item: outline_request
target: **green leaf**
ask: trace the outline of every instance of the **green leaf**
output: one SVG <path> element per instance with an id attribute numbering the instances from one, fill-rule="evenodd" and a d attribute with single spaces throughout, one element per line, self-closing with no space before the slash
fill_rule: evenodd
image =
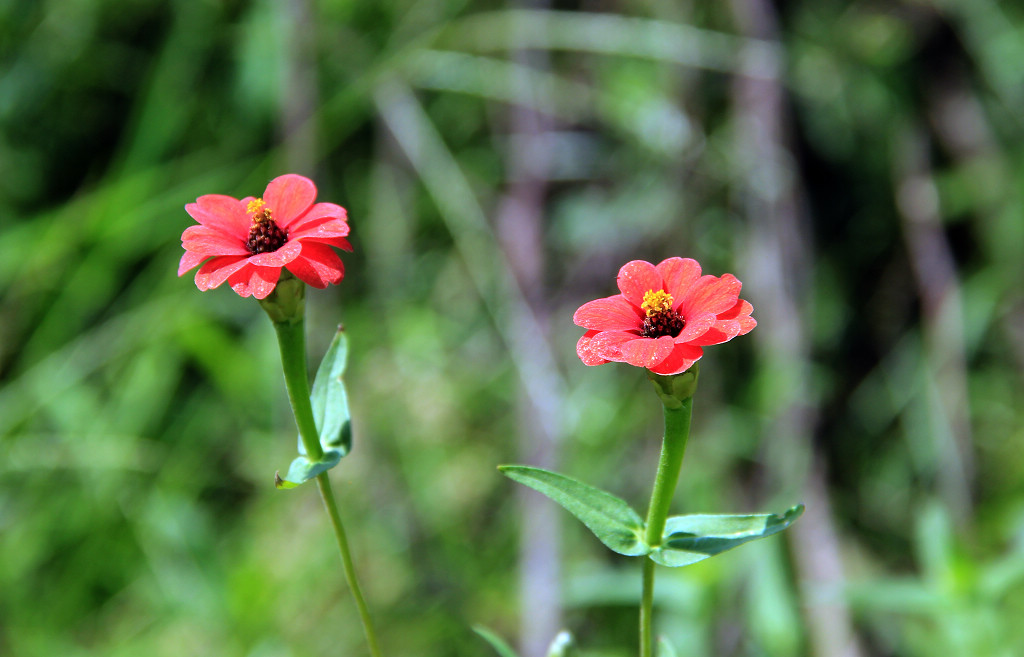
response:
<path id="1" fill-rule="evenodd" d="M 677 653 L 668 639 L 661 635 L 658 640 L 657 657 L 677 657 Z"/>
<path id="2" fill-rule="evenodd" d="M 473 629 L 476 633 L 489 643 L 501 657 L 518 657 L 514 650 L 502 639 L 496 634 L 490 630 L 477 624 Z"/>
<path id="3" fill-rule="evenodd" d="M 342 376 L 347 365 L 348 343 L 344 330 L 340 325 L 318 369 L 313 385 L 310 400 L 321 444 L 325 450 L 332 448 L 341 451 L 343 456 L 348 453 L 351 447 L 351 421 L 347 396 Z"/>
<path id="4" fill-rule="evenodd" d="M 566 476 L 534 467 L 514 466 L 499 466 L 499 470 L 511 479 L 537 490 L 562 506 L 580 520 L 611 550 L 627 556 L 644 556 L 652 551 L 643 540 L 644 524 L 639 515 L 622 499 L 603 491 Z"/>
<path id="5" fill-rule="evenodd" d="M 279 489 L 292 489 L 315 477 L 319 474 L 336 466 L 344 455 L 343 451 L 336 449 L 324 450 L 324 458 L 319 461 L 313 461 L 302 455 L 293 460 L 286 475 L 283 479 L 279 473 L 275 473 L 275 486 Z"/>
<path id="6" fill-rule="evenodd" d="M 736 515 L 722 515 L 702 514 L 668 517 L 663 537 L 663 544 L 651 552 L 650 558 L 661 565 L 675 567 L 689 565 L 751 541 L 767 537 L 786 529 L 803 513 L 803 504 L 792 507 L 781 516 L 772 514 Z"/>
<path id="7" fill-rule="evenodd" d="M 292 461 L 286 476 L 282 478 L 279 473 L 275 475 L 275 486 L 280 489 L 293 488 L 336 466 L 351 449 L 351 423 L 347 395 L 342 377 L 347 363 L 348 345 L 344 330 L 340 325 L 317 371 L 310 396 L 311 405 L 324 456 L 319 462 L 309 459 L 301 439 L 298 440 L 299 457 Z"/>
<path id="8" fill-rule="evenodd" d="M 562 630 L 555 638 L 549 647 L 547 657 L 572 657 L 576 654 L 574 637 L 568 630 Z"/>

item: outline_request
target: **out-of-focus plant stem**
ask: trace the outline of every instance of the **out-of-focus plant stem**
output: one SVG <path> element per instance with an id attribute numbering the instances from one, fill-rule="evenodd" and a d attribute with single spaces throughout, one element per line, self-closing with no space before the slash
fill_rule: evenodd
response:
<path id="1" fill-rule="evenodd" d="M 550 318 L 550 295 L 547 291 L 544 274 L 549 268 L 544 238 L 545 201 L 553 156 L 553 145 L 548 134 L 553 128 L 553 119 L 532 108 L 552 102 L 543 88 L 531 83 L 526 71 L 550 71 L 550 55 L 547 51 L 523 49 L 511 53 L 511 58 L 520 65 L 511 80 L 515 95 L 525 102 L 510 106 L 504 120 L 511 138 L 505 153 L 506 185 L 494 219 L 497 245 L 505 255 L 511 272 L 533 317 L 514 314 L 516 333 L 530 331 L 529 323 L 534 323 L 551 351 Z M 551 583 L 561 581 L 559 512 L 532 490 L 520 490 L 520 532 L 519 575 L 520 615 L 519 644 L 521 657 L 544 657 L 553 636 L 562 628 L 562 592 Z M 522 350 L 517 357 L 538 359 L 533 368 L 549 371 L 544 378 L 519 379 L 518 446 L 520 458 L 539 467 L 557 470 L 562 426 L 559 419 L 565 396 L 564 388 L 551 370 L 553 362 L 539 357 L 531 350 Z M 547 9 L 550 0 L 510 0 L 509 5 L 524 9 Z M 531 392 L 541 386 L 545 387 L 541 395 Z M 534 399 L 544 399 L 544 404 L 536 404 Z"/>
<path id="2" fill-rule="evenodd" d="M 803 605 L 811 653 L 825 657 L 859 657 L 864 654 L 854 629 L 851 613 L 842 595 L 829 595 L 827 604 L 820 601 L 820 590 L 842 591 L 846 579 L 839 535 L 831 507 L 827 462 L 813 438 L 820 414 L 812 374 L 810 350 L 813 343 L 807 273 L 814 268 L 813 244 L 803 212 L 808 205 L 795 165 L 796 149 L 788 132 L 787 101 L 780 60 L 768 63 L 775 73 L 761 80 L 738 75 L 734 80 L 733 93 L 739 131 L 737 150 L 743 159 L 771 164 L 749 171 L 741 192 L 749 227 L 748 275 L 751 292 L 763 300 L 758 306 L 760 327 L 756 339 L 768 367 L 789 378 L 773 402 L 772 423 L 763 451 L 768 470 L 782 490 L 812 501 L 807 516 L 787 537 L 792 547 L 794 572 L 802 594 L 808 601 Z M 781 24 L 773 3 L 766 0 L 730 0 L 730 5 L 741 35 L 781 45 Z"/>

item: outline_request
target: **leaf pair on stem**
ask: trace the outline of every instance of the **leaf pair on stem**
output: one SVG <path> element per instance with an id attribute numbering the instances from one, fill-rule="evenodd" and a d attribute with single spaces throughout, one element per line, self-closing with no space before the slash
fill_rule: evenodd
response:
<path id="1" fill-rule="evenodd" d="M 607 492 L 561 474 L 529 466 L 509 465 L 498 469 L 508 477 L 540 492 L 562 506 L 580 520 L 610 550 L 626 556 L 646 556 L 662 566 L 679 567 L 695 563 L 748 542 L 770 536 L 785 529 L 803 513 L 803 505 L 794 506 L 782 514 L 697 514 L 668 517 L 660 545 L 648 545 L 645 540 L 645 523 L 638 513 L 624 500 Z"/>

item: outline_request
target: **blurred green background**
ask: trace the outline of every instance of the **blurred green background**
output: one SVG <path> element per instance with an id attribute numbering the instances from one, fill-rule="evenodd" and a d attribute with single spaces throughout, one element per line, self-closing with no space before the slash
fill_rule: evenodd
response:
<path id="1" fill-rule="evenodd" d="M 691 255 L 710 273 L 735 272 L 760 324 L 749 336 L 707 351 L 675 512 L 779 511 L 802 500 L 808 513 L 786 534 L 684 569 L 659 571 L 656 625 L 686 656 L 1011 656 L 1024 654 L 1024 71 L 1024 6 L 1007 0 L 807 0 L 500 2 L 461 0 L 7 0 L 0 3 L 0 656 L 309 656 L 366 654 L 315 490 L 276 491 L 272 475 L 294 456 L 295 440 L 271 327 L 256 304 L 223 288 L 203 294 L 175 275 L 187 203 L 206 193 L 258 195 L 271 177 L 291 171 L 315 178 L 322 198 L 348 207 L 355 249 L 342 285 L 309 294 L 309 350 L 315 363 L 341 321 L 354 343 L 348 379 L 356 421 L 354 450 L 332 474 L 387 655 L 463 656 L 493 654 L 470 627 L 483 624 L 536 657 L 561 626 L 575 631 L 587 657 L 634 654 L 639 563 L 610 554 L 566 513 L 499 476 L 496 464 L 521 461 L 556 468 L 645 506 L 661 433 L 659 405 L 640 371 L 620 364 L 588 369 L 576 359 L 572 312 L 584 301 L 615 293 L 614 273 L 627 260 Z"/>

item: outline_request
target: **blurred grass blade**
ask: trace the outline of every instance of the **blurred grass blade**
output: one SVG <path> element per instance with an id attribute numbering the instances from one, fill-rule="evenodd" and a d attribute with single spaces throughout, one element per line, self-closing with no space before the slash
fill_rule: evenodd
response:
<path id="1" fill-rule="evenodd" d="M 781 52 L 779 48 L 770 42 L 736 36 L 672 22 L 622 16 L 609 13 L 565 12 L 537 10 L 513 10 L 477 14 L 455 23 L 441 34 L 438 41 L 449 48 L 491 53 L 496 50 L 531 49 L 562 50 L 647 58 L 692 67 L 769 79 L 777 77 Z"/>
<path id="2" fill-rule="evenodd" d="M 413 85 L 420 88 L 469 94 L 524 107 L 569 121 L 576 120 L 591 113 L 594 105 L 593 90 L 590 86 L 568 78 L 507 61 L 457 52 L 436 50 L 422 50 L 406 64 L 406 74 Z M 524 95 L 520 90 L 524 84 L 536 92 Z"/>
<path id="3" fill-rule="evenodd" d="M 477 625 L 472 628 L 476 633 L 489 643 L 501 657 L 518 657 L 515 651 L 502 639 L 496 634 L 490 630 L 480 625 Z"/>
<path id="4" fill-rule="evenodd" d="M 511 360 L 516 368 L 532 402 L 539 408 L 547 407 L 552 399 L 562 397 L 561 393 L 551 394 L 565 388 L 544 330 L 510 272 L 506 257 L 499 248 L 485 213 L 460 165 L 409 87 L 393 79 L 377 88 L 374 98 L 383 119 L 413 166 L 440 212 L 458 253 L 464 262 L 482 302 L 494 320 L 494 325 L 513 356 Z M 517 319 L 517 330 L 511 330 L 513 316 Z"/>

